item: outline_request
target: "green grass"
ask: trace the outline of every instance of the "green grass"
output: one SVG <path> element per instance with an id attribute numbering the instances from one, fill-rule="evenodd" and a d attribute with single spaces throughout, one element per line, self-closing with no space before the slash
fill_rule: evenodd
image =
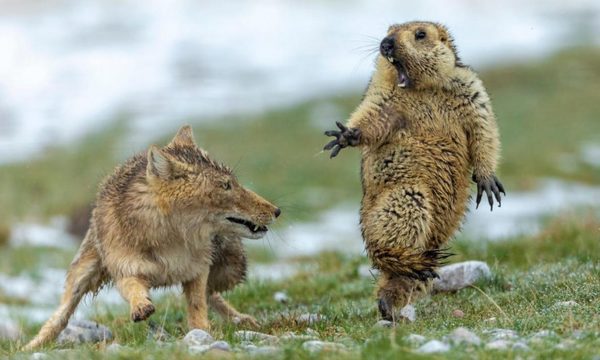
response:
<path id="1" fill-rule="evenodd" d="M 282 342 L 280 358 L 386 358 L 412 358 L 414 347 L 405 338 L 408 334 L 417 333 L 429 339 L 441 339 L 457 327 L 463 326 L 472 330 L 485 340 L 484 330 L 495 328 L 514 329 L 525 339 L 541 330 L 553 330 L 557 335 L 539 343 L 529 343 L 531 350 L 527 353 L 511 351 L 500 353 L 477 347 L 457 346 L 445 355 L 449 358 L 494 358 L 498 356 L 513 358 L 532 355 L 538 358 L 591 358 L 600 349 L 600 300 L 600 256 L 598 241 L 599 222 L 592 217 L 580 219 L 555 219 L 549 223 L 541 234 L 532 238 L 519 237 L 507 241 L 479 246 L 466 240 L 455 242 L 452 249 L 458 254 L 451 260 L 478 259 L 489 262 L 494 275 L 491 280 L 455 293 L 436 294 L 417 303 L 417 322 L 404 324 L 391 331 L 373 328 L 378 316 L 375 304 L 373 279 L 361 277 L 357 271 L 358 266 L 367 262 L 366 258 L 336 253 L 323 253 L 313 258 L 304 258 L 296 261 L 312 265 L 288 280 L 275 282 L 251 281 L 227 294 L 228 299 L 241 310 L 257 317 L 263 325 L 258 331 L 279 335 L 289 332 L 303 333 L 308 327 L 304 324 L 297 324 L 294 319 L 300 313 L 313 312 L 325 315 L 327 319 L 312 326 L 323 340 L 339 342 L 349 346 L 346 354 L 310 355 L 301 347 L 302 341 Z M 148 324 L 129 322 L 126 305 L 100 312 L 91 318 L 113 329 L 116 342 L 130 347 L 126 357 L 143 358 L 149 354 L 158 359 L 175 356 L 192 357 L 173 342 L 165 348 L 147 340 Z M 178 340 L 187 332 L 185 306 L 182 297 L 169 296 L 159 301 L 152 321 L 161 325 Z M 212 334 L 237 346 L 240 342 L 233 337 L 235 327 L 214 316 Z M 109 356 L 103 350 L 104 344 L 77 346 L 67 354 L 73 358 L 84 356 L 94 358 Z M 556 344 L 566 339 L 574 339 L 574 330 L 581 333 L 574 346 L 566 352 L 555 348 Z M 0 342 L 0 354 L 14 356 L 20 342 Z M 291 297 L 288 304 L 277 303 L 273 298 L 275 291 L 284 291 Z M 580 305 L 572 308 L 556 308 L 555 302 L 574 300 Z M 38 327 L 29 325 L 25 328 L 27 340 L 34 335 Z M 451 314 L 457 308 L 466 315 L 459 319 Z M 54 344 L 44 350 L 58 349 Z M 429 359 L 437 356 L 422 356 Z M 40 254 L 47 251 L 38 249 Z"/>

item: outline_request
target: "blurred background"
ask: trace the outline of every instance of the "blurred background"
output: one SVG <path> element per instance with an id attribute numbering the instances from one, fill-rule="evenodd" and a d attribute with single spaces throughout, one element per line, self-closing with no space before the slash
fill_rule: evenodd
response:
<path id="1" fill-rule="evenodd" d="M 153 143 L 164 144 L 182 124 L 192 123 L 198 143 L 218 159 L 234 167 L 242 182 L 282 207 L 283 215 L 267 239 L 249 244 L 253 264 L 251 276 L 257 279 L 280 279 L 298 271 L 303 259 L 325 252 L 364 254 L 357 221 L 360 196 L 358 151 L 346 150 L 333 161 L 321 149 L 328 139 L 321 132 L 344 120 L 358 103 L 372 71 L 378 45 L 390 24 L 420 19 L 443 22 L 452 31 L 463 61 L 479 71 L 493 100 L 502 136 L 503 158 L 499 174 L 508 191 L 501 208 L 472 210 L 456 240 L 477 243 L 535 236 L 550 223 L 573 222 L 599 240 L 597 216 L 600 209 L 600 3 L 594 0 L 550 1 L 475 1 L 471 0 L 402 2 L 393 0 L 225 1 L 22 1 L 1 0 L 0 5 L 0 275 L 0 317 L 16 317 L 35 323 L 44 320 L 58 300 L 65 269 L 86 229 L 90 208 L 100 181 L 118 163 Z M 122 303 L 114 291 L 101 293 L 99 302 L 88 305 L 84 312 L 106 303 Z M 28 298 L 33 289 L 42 294 L 34 300 Z"/>

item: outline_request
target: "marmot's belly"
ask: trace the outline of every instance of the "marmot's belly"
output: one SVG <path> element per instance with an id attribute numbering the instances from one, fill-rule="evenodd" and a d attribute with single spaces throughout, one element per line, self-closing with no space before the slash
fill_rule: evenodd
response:
<path id="1" fill-rule="evenodd" d="M 388 193 L 396 188 L 411 187 L 420 189 L 429 205 L 431 213 L 431 236 L 434 243 L 439 244 L 448 240 L 460 225 L 466 209 L 469 187 L 469 168 L 466 148 L 442 139 L 426 141 L 412 139 L 404 143 L 384 145 L 375 152 L 366 152 L 363 156 L 363 211 L 368 212 L 370 206 L 376 206 L 378 197 Z"/>

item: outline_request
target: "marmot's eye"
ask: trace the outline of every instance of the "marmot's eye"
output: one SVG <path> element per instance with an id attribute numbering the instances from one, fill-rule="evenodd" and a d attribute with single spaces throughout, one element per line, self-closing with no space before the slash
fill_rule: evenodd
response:
<path id="1" fill-rule="evenodd" d="M 417 30 L 415 33 L 415 39 L 417 40 L 421 40 L 425 38 L 426 38 L 426 32 L 422 30 Z"/>
<path id="2" fill-rule="evenodd" d="M 224 190 L 231 190 L 232 186 L 230 181 L 227 181 L 223 183 L 222 186 Z"/>

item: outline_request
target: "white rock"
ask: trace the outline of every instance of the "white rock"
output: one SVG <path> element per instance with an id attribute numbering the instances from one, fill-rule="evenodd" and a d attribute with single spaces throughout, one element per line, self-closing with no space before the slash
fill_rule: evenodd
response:
<path id="1" fill-rule="evenodd" d="M 554 337 L 556 336 L 555 332 L 550 330 L 541 330 L 535 333 L 536 334 L 531 335 L 531 338 L 544 339 L 542 338 Z"/>
<path id="2" fill-rule="evenodd" d="M 188 346 L 196 346 L 209 345 L 214 342 L 214 338 L 207 332 L 203 330 L 199 329 L 194 329 L 189 332 L 185 336 L 182 341 Z"/>
<path id="3" fill-rule="evenodd" d="M 483 333 L 490 336 L 494 340 L 513 340 L 518 338 L 518 334 L 514 330 L 508 329 L 494 328 L 496 329 L 484 330 Z"/>
<path id="4" fill-rule="evenodd" d="M 456 291 L 464 288 L 477 282 L 481 279 L 486 279 L 491 277 L 491 272 L 488 265 L 486 263 L 479 261 L 467 261 L 465 262 L 457 263 L 441 267 L 438 271 L 439 278 L 434 280 L 433 285 L 433 291 Z"/>
<path id="5" fill-rule="evenodd" d="M 48 359 L 49 357 L 49 355 L 45 353 L 39 352 L 34 352 L 30 357 L 31 360 L 41 360 Z"/>
<path id="6" fill-rule="evenodd" d="M 382 319 L 382 320 L 377 321 L 374 326 L 374 327 L 379 328 L 390 328 L 394 327 L 394 323 L 391 321 Z"/>
<path id="7" fill-rule="evenodd" d="M 266 356 L 273 355 L 280 352 L 281 350 L 280 348 L 273 346 L 258 346 L 254 345 L 250 344 L 252 345 L 247 345 L 241 348 L 245 351 L 253 355 L 259 355 Z"/>
<path id="8" fill-rule="evenodd" d="M 363 264 L 358 267 L 358 275 L 362 278 L 372 279 L 376 279 L 379 275 L 379 271 L 366 264 Z"/>
<path id="9" fill-rule="evenodd" d="M 216 341 L 212 343 L 209 348 L 210 350 L 214 349 L 218 349 L 218 350 L 230 352 L 231 351 L 231 347 L 229 343 L 225 341 Z"/>
<path id="10" fill-rule="evenodd" d="M 111 341 L 113 338 L 112 332 L 107 327 L 91 321 L 83 320 L 71 320 L 65 329 L 61 331 L 57 339 L 57 342 L 62 345 L 69 343 L 70 344 L 92 343 L 106 341 Z"/>
<path id="11" fill-rule="evenodd" d="M 234 333 L 234 337 L 238 340 L 243 341 L 256 341 L 274 343 L 279 340 L 277 336 L 275 336 L 254 331 L 244 330 L 239 330 Z"/>
<path id="12" fill-rule="evenodd" d="M 0 340 L 10 340 L 14 341 L 21 337 L 21 332 L 20 328 L 18 324 L 9 319 L 4 319 L 0 324 Z"/>
<path id="13" fill-rule="evenodd" d="M 486 344 L 484 349 L 493 350 L 505 350 L 512 346 L 512 341 L 500 339 L 499 340 L 495 340 Z"/>
<path id="14" fill-rule="evenodd" d="M 404 307 L 400 310 L 400 318 L 407 320 L 410 322 L 414 322 L 416 319 L 416 311 L 414 307 L 414 306 L 409 304 Z"/>
<path id="15" fill-rule="evenodd" d="M 426 339 L 424 336 L 417 334 L 409 334 L 405 339 L 410 343 L 416 345 L 420 345 L 426 341 Z"/>
<path id="16" fill-rule="evenodd" d="M 317 336 L 310 334 L 296 334 L 293 332 L 288 332 L 279 337 L 281 338 L 280 339 L 285 341 L 296 340 L 301 340 L 305 341 L 310 340 L 319 340 L 318 336 Z"/>
<path id="17" fill-rule="evenodd" d="M 554 306 L 557 307 L 572 307 L 580 305 L 576 302 L 572 300 L 568 300 L 570 301 L 560 301 L 555 303 Z"/>
<path id="18" fill-rule="evenodd" d="M 193 354 L 200 354 L 204 353 L 210 349 L 210 345 L 193 345 L 188 347 L 188 351 Z"/>
<path id="19" fill-rule="evenodd" d="M 280 303 L 285 303 L 289 302 L 289 298 L 287 294 L 285 292 L 279 291 L 273 295 L 274 300 Z"/>
<path id="20" fill-rule="evenodd" d="M 435 353 L 446 352 L 450 350 L 450 346 L 447 344 L 437 340 L 430 340 L 430 341 L 424 344 L 416 350 L 417 352 L 424 353 Z"/>
<path id="21" fill-rule="evenodd" d="M 316 340 L 310 340 L 312 341 L 307 341 L 302 344 L 303 348 L 310 352 L 331 351 L 342 351 L 346 350 L 346 346 L 340 343 L 331 342 L 327 342 Z"/>
<path id="22" fill-rule="evenodd" d="M 514 343 L 512 347 L 513 350 L 518 351 L 529 351 L 530 349 L 528 345 L 524 342 L 523 341 L 519 341 L 515 343 Z"/>
<path id="23" fill-rule="evenodd" d="M 450 342 L 457 345 L 462 344 L 466 344 L 478 346 L 482 343 L 480 339 L 475 333 L 464 327 L 457 327 L 449 336 Z"/>
<path id="24" fill-rule="evenodd" d="M 297 323 L 302 324 L 303 324 L 313 325 L 324 320 L 327 318 L 323 315 L 315 313 L 306 313 L 301 315 L 296 319 Z"/>

